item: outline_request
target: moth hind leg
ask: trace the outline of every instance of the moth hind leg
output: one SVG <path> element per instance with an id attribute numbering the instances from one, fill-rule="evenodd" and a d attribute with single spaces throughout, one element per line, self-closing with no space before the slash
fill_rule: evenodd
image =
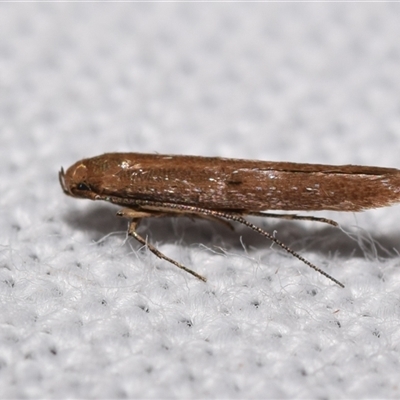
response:
<path id="1" fill-rule="evenodd" d="M 290 220 L 301 220 L 319 222 L 328 224 L 336 227 L 339 225 L 336 221 L 329 219 L 321 217 L 317 217 L 304 215 L 303 216 L 295 214 L 277 214 L 273 213 L 255 212 L 250 212 L 245 214 L 260 217 L 283 219 Z"/>

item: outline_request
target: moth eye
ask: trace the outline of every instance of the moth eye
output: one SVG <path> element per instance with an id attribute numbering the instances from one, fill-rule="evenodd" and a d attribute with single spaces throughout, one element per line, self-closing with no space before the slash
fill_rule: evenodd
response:
<path id="1" fill-rule="evenodd" d="M 83 183 L 79 183 L 77 186 L 77 189 L 83 191 L 90 191 L 91 189 L 87 184 Z"/>

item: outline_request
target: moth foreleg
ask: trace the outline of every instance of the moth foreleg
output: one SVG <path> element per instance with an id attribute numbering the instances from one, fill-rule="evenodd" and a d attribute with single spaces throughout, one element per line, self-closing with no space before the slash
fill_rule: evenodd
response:
<path id="1" fill-rule="evenodd" d="M 168 215 L 164 213 L 148 212 L 140 211 L 126 208 L 119 211 L 116 215 L 132 219 L 128 228 L 128 235 L 133 237 L 140 243 L 145 246 L 156 256 L 169 262 L 199 279 L 206 282 L 206 278 L 202 276 L 194 271 L 186 267 L 182 264 L 170 258 L 161 252 L 154 246 L 151 244 L 140 235 L 136 231 L 140 223 L 143 218 L 158 217 Z"/>

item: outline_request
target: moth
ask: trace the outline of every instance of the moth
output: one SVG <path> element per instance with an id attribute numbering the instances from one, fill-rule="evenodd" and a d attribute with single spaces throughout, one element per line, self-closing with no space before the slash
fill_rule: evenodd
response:
<path id="1" fill-rule="evenodd" d="M 273 235 L 247 220 L 244 216 L 249 216 L 316 221 L 338 226 L 336 222 L 329 219 L 293 214 L 275 214 L 267 211 L 313 211 L 326 210 L 355 212 L 391 205 L 400 201 L 400 169 L 350 165 L 334 166 L 330 165 L 277 162 L 211 157 L 130 153 L 109 153 L 75 162 L 66 172 L 61 168 L 59 180 L 64 193 L 72 197 L 106 201 L 123 207 L 116 215 L 129 219 L 128 233 L 158 257 L 171 263 L 201 280 L 206 282 L 206 278 L 165 255 L 141 236 L 137 231 L 140 221 L 146 218 L 185 215 L 226 222 L 230 221 L 242 224 L 267 238 L 304 263 L 340 286 L 344 285 L 288 247 Z"/>

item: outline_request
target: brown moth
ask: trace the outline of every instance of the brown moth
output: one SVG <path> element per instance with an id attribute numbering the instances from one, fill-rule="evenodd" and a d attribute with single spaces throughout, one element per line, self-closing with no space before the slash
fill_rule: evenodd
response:
<path id="1" fill-rule="evenodd" d="M 107 201 L 123 207 L 116 215 L 130 219 L 128 233 L 160 258 L 164 259 L 200 279 L 206 281 L 204 277 L 163 254 L 136 232 L 141 220 L 145 218 L 183 215 L 200 217 L 214 220 L 238 222 L 266 237 L 309 266 L 342 287 L 342 283 L 305 259 L 269 233 L 245 219 L 246 215 L 262 217 L 318 221 L 337 226 L 336 222 L 329 219 L 289 214 L 272 214 L 265 212 L 270 210 L 289 211 L 308 211 L 327 210 L 356 212 L 368 209 L 389 206 L 400 201 L 400 169 L 347 165 L 339 166 L 282 162 L 274 162 L 208 157 L 131 153 L 110 153 L 79 161 L 65 171 L 61 169 L 59 179 L 64 193 L 73 197 Z"/>

